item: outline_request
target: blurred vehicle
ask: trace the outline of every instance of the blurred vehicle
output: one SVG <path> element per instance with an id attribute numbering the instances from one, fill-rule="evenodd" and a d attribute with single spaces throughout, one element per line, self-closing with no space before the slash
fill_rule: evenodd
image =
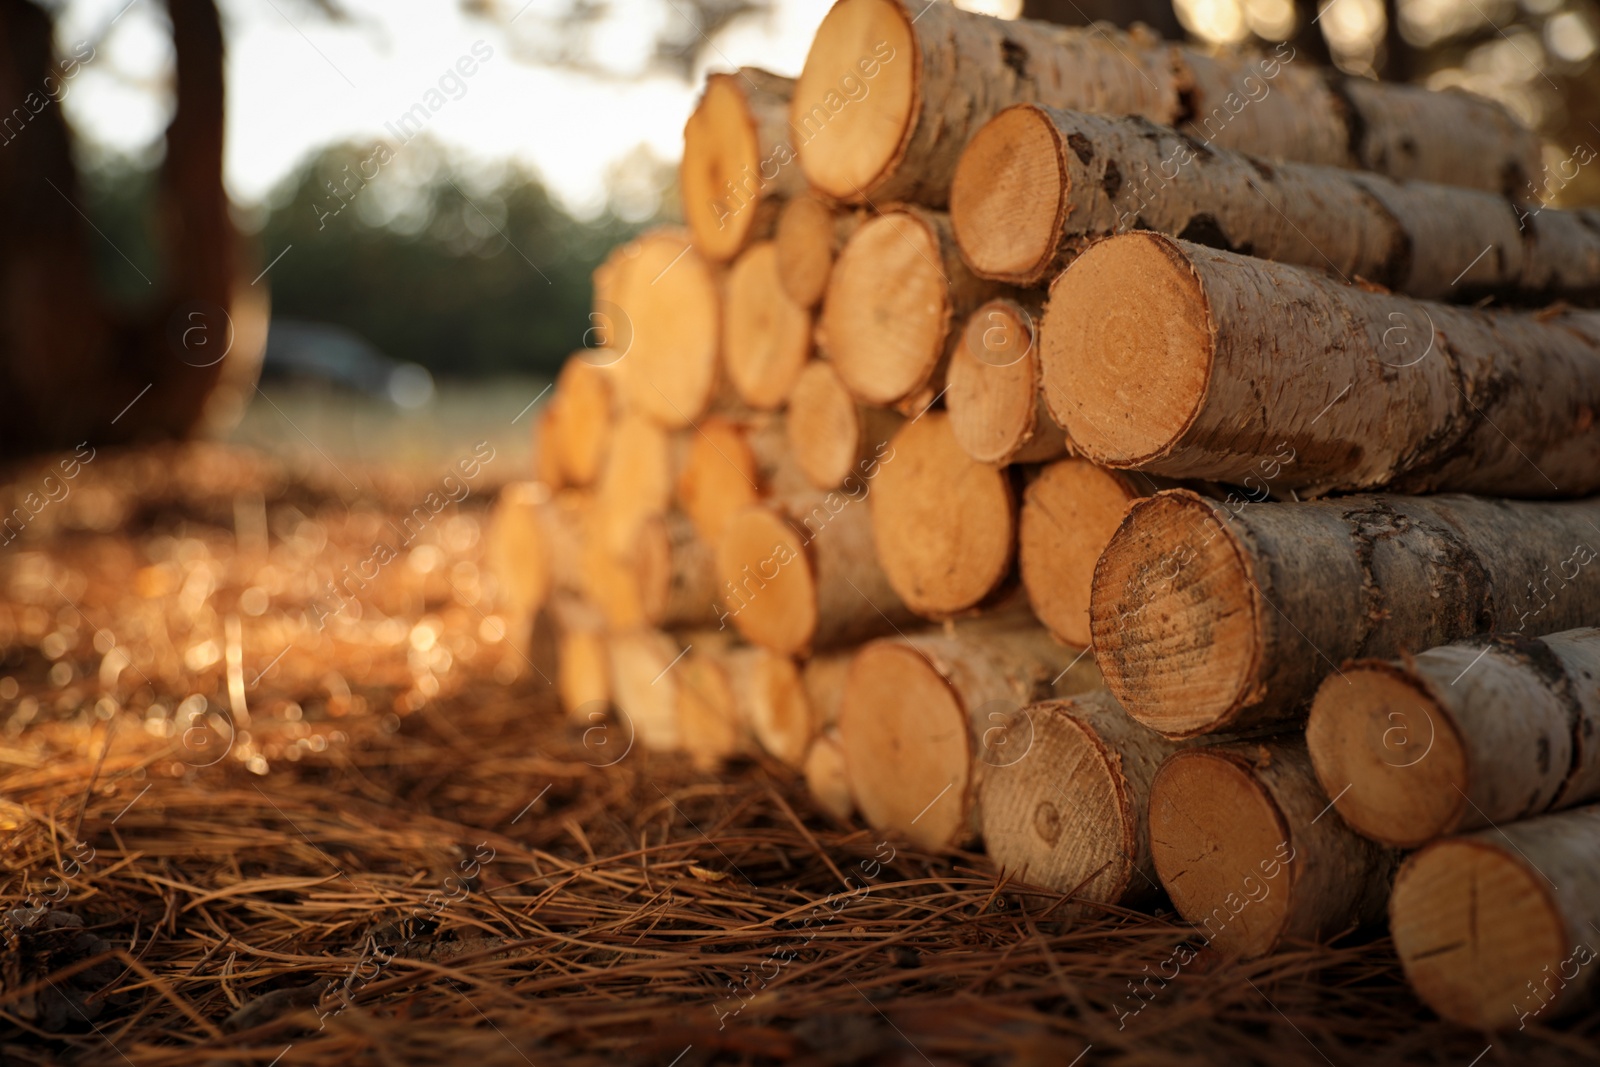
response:
<path id="1" fill-rule="evenodd" d="M 399 408 L 410 409 L 425 406 L 434 396 L 434 382 L 429 370 L 415 363 L 395 361 L 353 330 L 340 326 L 292 319 L 274 318 L 270 325 L 262 374 L 263 379 L 336 387 L 387 400 Z"/>

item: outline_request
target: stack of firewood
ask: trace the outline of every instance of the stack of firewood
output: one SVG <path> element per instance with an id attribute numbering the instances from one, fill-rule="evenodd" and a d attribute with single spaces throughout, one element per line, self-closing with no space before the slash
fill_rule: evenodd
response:
<path id="1" fill-rule="evenodd" d="M 616 250 L 597 273 L 591 344 L 562 371 L 540 428 L 537 480 L 505 495 L 496 537 L 504 571 L 570 714 L 584 722 L 614 712 L 646 747 L 682 750 L 706 767 L 759 750 L 801 771 L 823 808 L 937 848 L 980 842 L 1016 882 L 1072 895 L 1078 910 L 1170 899 L 1204 944 L 1243 957 L 1389 919 L 1396 948 L 1419 995 L 1446 1017 L 1484 1028 L 1548 1018 L 1600 992 L 1591 942 L 1600 928 L 1600 629 L 1600 499 L 1599 312 L 1572 310 L 1600 299 L 1600 214 L 1543 205 L 1539 142 L 1495 104 L 1470 96 L 1341 77 L 1280 49 L 1268 55 L 1211 55 L 1108 28 L 1070 29 L 894 0 L 840 0 L 823 23 L 797 81 L 750 69 L 712 76 L 684 134 L 684 229 L 657 229 Z"/>

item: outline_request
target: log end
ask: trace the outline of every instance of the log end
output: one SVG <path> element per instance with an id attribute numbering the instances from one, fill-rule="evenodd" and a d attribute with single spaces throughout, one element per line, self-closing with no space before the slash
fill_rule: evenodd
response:
<path id="1" fill-rule="evenodd" d="M 702 539 L 711 544 L 716 544 L 732 516 L 755 501 L 758 496 L 756 460 L 741 428 L 728 419 L 713 417 L 703 421 L 692 438 L 676 486 L 678 501 Z"/>
<path id="2" fill-rule="evenodd" d="M 745 750 L 745 731 L 739 717 L 735 694 L 726 671 L 716 657 L 691 650 L 673 669 L 676 674 L 676 708 L 681 746 L 697 769 L 712 772 Z"/>
<path id="3" fill-rule="evenodd" d="M 1018 759 L 998 747 L 983 750 L 981 816 L 984 844 L 997 865 L 1028 884 L 1072 894 L 1078 901 L 1119 903 L 1126 894 L 1135 871 L 1131 858 L 1137 851 L 1135 817 L 1114 756 L 1091 728 L 1071 717 L 1071 701 L 1051 701 L 1021 709 L 1001 725 L 1007 745 L 1025 743 L 1031 731 L 1031 744 Z"/>
<path id="4" fill-rule="evenodd" d="M 673 546 L 666 520 L 662 515 L 651 515 L 640 524 L 631 555 L 631 561 L 638 588 L 638 598 L 645 620 L 654 625 L 659 625 L 667 613 L 672 590 L 673 570 Z"/>
<path id="5" fill-rule="evenodd" d="M 1050 410 L 1080 453 L 1110 467 L 1133 467 L 1149 462 L 1174 446 L 1203 406 L 1213 360 L 1212 319 L 1208 299 L 1193 268 L 1172 239 L 1152 233 L 1133 233 L 1098 241 L 1053 282 L 1040 333 L 1044 392 Z"/>
<path id="6" fill-rule="evenodd" d="M 811 184 L 836 200 L 863 204 L 898 163 L 909 139 L 919 106 L 917 76 L 920 65 L 909 13 L 894 0 L 839 0 L 820 23 L 791 98 L 790 123 L 804 174 Z"/>
<path id="7" fill-rule="evenodd" d="M 831 817 L 842 822 L 848 821 L 855 808 L 842 748 L 836 735 L 831 733 L 818 736 L 805 757 L 803 771 L 808 791 L 819 808 Z"/>
<path id="8" fill-rule="evenodd" d="M 699 252 L 712 262 L 727 262 L 744 246 L 756 218 L 762 188 L 759 134 L 739 74 L 720 73 L 707 76 L 704 93 L 686 124 L 679 178 L 684 218 Z"/>
<path id="9" fill-rule="evenodd" d="M 828 362 L 814 361 L 802 371 L 791 395 L 785 428 L 790 448 L 797 466 L 808 481 L 818 489 L 836 489 L 852 473 L 861 450 L 863 428 L 856 402 Z"/>
<path id="10" fill-rule="evenodd" d="M 1468 784 L 1465 747 L 1451 719 L 1427 690 L 1397 665 L 1370 663 L 1344 669 L 1342 676 L 1330 676 L 1318 690 L 1307 726 L 1307 742 L 1319 782 L 1351 829 L 1369 838 L 1396 847 L 1413 848 L 1454 831 L 1466 813 Z"/>
<path id="11" fill-rule="evenodd" d="M 1034 318 L 1027 310 L 1010 300 L 1001 298 L 986 303 L 970 316 L 960 342 L 954 348 L 947 374 L 946 404 L 957 441 L 972 459 L 993 464 L 1009 463 L 1038 432 L 1060 431 L 1037 425 L 1039 385 L 1037 356 L 1034 350 Z"/>
<path id="12" fill-rule="evenodd" d="M 615 358 L 629 406 L 644 413 L 664 427 L 672 429 L 687 428 L 709 407 L 717 385 L 721 318 L 718 285 L 706 260 L 693 249 L 685 232 L 667 228 L 643 235 L 637 242 L 639 254 L 628 262 L 615 289 L 614 306 L 607 310 L 618 353 Z"/>
<path id="13" fill-rule="evenodd" d="M 779 276 L 783 288 L 794 302 L 805 309 L 813 308 L 822 300 L 834 262 L 836 222 L 834 210 L 814 196 L 797 196 L 787 202 L 779 216 L 775 238 Z"/>
<path id="14" fill-rule="evenodd" d="M 818 605 L 816 584 L 804 537 L 783 516 L 765 505 L 752 505 L 730 518 L 717 544 L 716 557 L 718 587 L 730 619 L 747 640 L 777 652 L 793 655 L 807 652 L 817 627 Z"/>
<path id="15" fill-rule="evenodd" d="M 1096 563 L 1138 495 L 1126 478 L 1083 460 L 1064 459 L 1045 467 L 1025 491 L 1019 519 L 1019 571 L 1033 611 L 1056 638 L 1068 644 L 1083 647 L 1091 644 L 1090 599 Z"/>
<path id="16" fill-rule="evenodd" d="M 1164 763 L 1152 783 L 1148 818 L 1152 859 L 1159 878 L 1179 913 L 1202 930 L 1210 945 L 1227 958 L 1257 958 L 1276 947 L 1289 918 L 1295 875 L 1289 823 L 1268 790 L 1238 758 L 1202 749 L 1190 749 L 1175 754 Z"/>
<path id="17" fill-rule="evenodd" d="M 978 130 L 962 153 L 954 174 L 950 199 L 951 221 L 964 258 L 979 276 L 1020 285 L 1038 285 L 1056 258 L 1070 186 L 1070 174 L 1059 134 L 1054 123 L 1034 105 L 1021 105 L 1005 110 Z"/>
<path id="18" fill-rule="evenodd" d="M 1421 999 L 1439 1015 L 1458 1024 L 1480 1030 L 1504 1029 L 1519 1021 L 1519 1010 L 1539 1009 L 1544 992 L 1530 992 L 1531 985 L 1556 973 L 1573 946 L 1543 877 L 1512 853 L 1474 838 L 1458 838 L 1441 841 L 1415 854 L 1400 869 L 1390 902 L 1391 933 L 1408 982 Z M 1586 941 L 1591 931 L 1579 930 L 1570 935 Z"/>
<path id="19" fill-rule="evenodd" d="M 772 241 L 758 241 L 741 254 L 729 272 L 726 283 L 723 330 L 724 358 L 729 380 L 741 399 L 758 410 L 773 410 L 784 404 L 811 352 L 812 325 L 810 315 L 787 295 L 779 278 L 776 247 Z"/>
<path id="20" fill-rule="evenodd" d="M 762 748 L 776 759 L 792 767 L 800 767 L 815 733 L 811 710 L 797 664 L 788 656 L 762 649 L 751 671 L 748 716 L 751 728 Z"/>
<path id="21" fill-rule="evenodd" d="M 613 701 L 624 720 L 623 737 L 656 751 L 676 751 L 681 744 L 678 714 L 678 680 L 668 670 L 680 653 L 678 643 L 666 633 L 648 629 L 637 629 L 614 635 L 610 640 L 609 657 Z"/>
<path id="22" fill-rule="evenodd" d="M 1006 581 L 1014 557 L 1016 518 L 1012 487 L 1004 471 L 972 459 L 959 446 L 944 412 L 930 412 L 904 425 L 892 440 L 893 451 L 881 462 L 872 497 L 872 531 L 878 559 L 892 588 L 912 611 L 930 618 L 950 617 L 979 605 Z"/>
<path id="23" fill-rule="evenodd" d="M 911 212 L 893 211 L 864 223 L 843 247 L 830 279 L 821 315 L 830 358 L 844 383 L 863 402 L 884 406 L 895 404 L 925 386 L 943 355 L 951 318 L 949 283 L 940 266 L 942 258 L 938 237 L 923 220 Z"/>
<path id="24" fill-rule="evenodd" d="M 1218 731 L 1233 722 L 1258 697 L 1258 675 L 1263 654 L 1262 609 L 1249 560 L 1232 529 L 1216 519 L 1212 505 L 1193 492 L 1171 489 L 1134 504 L 1110 540 L 1095 567 L 1090 604 L 1091 641 L 1108 687 L 1133 718 L 1171 739 Z"/>
<path id="25" fill-rule="evenodd" d="M 956 692 L 920 651 L 896 640 L 869 643 L 853 660 L 845 684 L 838 727 L 852 791 L 863 817 L 875 828 L 901 833 L 921 848 L 944 848 L 961 844 L 971 836 L 969 785 L 971 776 L 972 750 L 967 714 Z"/>

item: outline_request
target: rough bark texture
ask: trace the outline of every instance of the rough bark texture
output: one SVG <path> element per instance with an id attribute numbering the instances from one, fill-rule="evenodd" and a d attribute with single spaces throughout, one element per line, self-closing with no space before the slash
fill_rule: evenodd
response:
<path id="1" fill-rule="evenodd" d="M 1042 394 L 1036 334 L 1042 307 L 1037 300 L 1020 301 L 1003 298 L 986 302 L 970 316 L 949 361 L 945 402 L 958 444 L 976 461 L 998 465 L 1044 462 L 1061 457 L 1067 450 L 1065 433 L 1049 413 Z"/>
<path id="2" fill-rule="evenodd" d="M 933 411 L 907 423 L 894 438 L 871 488 L 872 535 L 876 553 L 891 586 L 912 611 L 930 618 L 946 618 L 972 610 L 1003 595 L 1014 570 L 1016 535 L 1016 498 L 1007 471 L 973 460 L 957 443 L 947 414 Z"/>
<path id="3" fill-rule="evenodd" d="M 864 403 L 889 406 L 922 393 L 941 389 L 945 365 L 957 336 L 957 328 L 982 303 L 1007 291 L 999 284 L 976 277 L 961 259 L 946 214 L 907 206 L 886 213 L 860 226 L 843 249 L 832 273 L 821 316 L 822 341 L 841 380 Z"/>
<path id="4" fill-rule="evenodd" d="M 1371 839 L 1410 848 L 1449 834 L 1515 821 L 1600 798 L 1600 629 L 1585 628 L 1538 638 L 1507 636 L 1481 637 L 1392 661 L 1363 661 L 1347 664 L 1320 686 L 1307 727 L 1307 742 L 1321 783 L 1349 825 Z"/>
<path id="5" fill-rule="evenodd" d="M 780 280 L 789 297 L 803 308 L 814 308 L 822 301 L 835 260 L 848 239 L 868 216 L 860 209 L 840 210 L 813 194 L 792 197 L 785 205 L 778 221 L 775 239 Z"/>
<path id="6" fill-rule="evenodd" d="M 813 326 L 810 314 L 788 296 L 779 280 L 776 249 L 772 241 L 757 241 L 738 257 L 729 273 L 724 304 L 723 341 L 727 373 L 733 389 L 744 402 L 759 410 L 772 410 L 783 406 L 811 355 Z"/>
<path id="7" fill-rule="evenodd" d="M 1390 906 L 1390 925 L 1395 946 L 1411 986 L 1423 1002 L 1446 1019 L 1479 1030 L 1523 1029 L 1531 1025 L 1547 1025 L 1562 1015 L 1594 1003 L 1600 986 L 1600 968 L 1596 963 L 1600 908 L 1600 806 L 1591 806 L 1437 842 L 1411 856 L 1399 872 Z"/>
<path id="8" fill-rule="evenodd" d="M 1095 566 L 1132 503 L 1166 486 L 1141 475 L 1106 470 L 1080 459 L 1064 459 L 1042 468 L 1025 489 L 1018 524 L 1018 569 L 1032 609 L 1043 624 L 1062 642 L 1086 647 L 1091 641 L 1090 604 Z"/>
<path id="9" fill-rule="evenodd" d="M 1273 165 L 1246 154 L 1216 149 L 1137 117 L 1110 117 L 1025 105 L 1004 111 L 976 134 L 956 172 L 951 201 L 952 225 L 967 260 L 981 276 L 1032 286 L 1058 274 L 1092 239 L 1133 229 L 1150 230 L 1253 256 L 1358 277 L 1413 296 L 1466 303 L 1486 295 L 1546 301 L 1554 297 L 1590 301 L 1600 295 L 1600 235 L 1558 208 L 1540 212 L 1551 231 L 1576 237 L 1534 259 L 1535 227 L 1518 225 L 1523 211 L 1502 194 L 1429 183 L 1401 183 L 1377 175 L 1291 162 Z M 1560 253 L 1570 257 L 1557 265 L 1550 258 Z"/>
<path id="10" fill-rule="evenodd" d="M 830 363 L 816 359 L 803 370 L 791 395 L 786 418 L 787 445 L 794 462 L 808 482 L 817 489 L 835 490 L 852 480 L 859 481 L 889 450 L 888 442 L 905 420 L 893 410 L 860 403 L 845 387 Z"/>
<path id="11" fill-rule="evenodd" d="M 1129 234 L 1097 243 L 1055 281 L 1040 335 L 1047 400 L 1078 453 L 1103 464 L 1170 476 L 1248 484 L 1270 463 L 1275 491 L 1390 487 L 1403 491 L 1459 490 L 1509 496 L 1581 495 L 1600 487 L 1600 312 L 1490 312 L 1421 302 L 1341 284 L 1327 275 L 1150 234 Z"/>
<path id="12" fill-rule="evenodd" d="M 1534 636 L 1600 623 L 1600 502 L 1539 503 L 1498 501 L 1455 495 L 1420 498 L 1369 495 L 1306 503 L 1245 503 L 1235 507 L 1171 489 L 1134 504 L 1097 564 L 1091 603 L 1091 629 L 1108 685 L 1132 716 L 1170 737 L 1293 720 L 1337 664 L 1359 657 L 1390 657 L 1492 631 Z"/>
<path id="13" fill-rule="evenodd" d="M 989 727 L 983 735 L 979 761 L 983 840 L 996 865 L 1022 882 L 1069 894 L 1083 904 L 1138 904 L 1161 894 L 1150 854 L 1146 816 L 1151 782 L 1163 761 L 1179 747 L 1131 720 L 1107 691 L 1097 690 L 1074 698 L 1031 705 Z"/>
<path id="14" fill-rule="evenodd" d="M 734 516 L 717 545 L 717 569 L 726 618 L 750 641 L 784 654 L 797 655 L 861 641 L 909 623 L 913 616 L 890 585 L 872 549 L 872 521 L 862 498 L 835 493 L 790 496 L 769 504 L 752 505 Z"/>
<path id="15" fill-rule="evenodd" d="M 872 642 L 856 656 L 847 678 L 838 723 L 853 794 L 865 819 L 876 828 L 898 832 L 923 847 L 952 847 L 975 840 L 979 831 L 974 765 L 987 731 L 1024 706 L 1054 696 L 1064 696 L 1094 688 L 1100 681 L 1091 657 L 1059 645 L 1040 629 L 956 629 L 952 633 L 915 635 Z"/>
<path id="16" fill-rule="evenodd" d="M 1277 158 L 1377 169 L 1393 174 L 1499 191 L 1517 187 L 1539 168 L 1538 140 L 1493 103 L 1473 97 L 1325 76 L 1283 44 L 1267 57 L 1209 56 L 1163 43 L 1147 33 L 1128 34 L 1101 27 L 1074 30 L 1031 21 L 1003 21 L 936 2 L 933 6 L 901 0 L 842 0 L 821 25 L 792 98 L 791 115 L 802 166 L 811 183 L 836 199 L 865 204 L 897 199 L 943 205 L 959 153 L 981 125 L 1010 104 L 1032 102 L 1090 112 L 1139 115 L 1219 146 L 1255 151 Z"/>
<path id="17" fill-rule="evenodd" d="M 632 563 L 639 588 L 639 601 L 644 617 L 651 625 L 667 629 L 709 627 L 715 625 L 720 614 L 716 583 L 714 550 L 698 534 L 689 519 L 680 512 L 672 511 L 643 520 L 632 556 Z"/>
<path id="18" fill-rule="evenodd" d="M 1192 748 L 1171 756 L 1156 775 L 1150 793 L 1149 828 L 1154 866 L 1180 915 L 1200 928 L 1208 944 L 1229 958 L 1258 958 L 1288 942 L 1324 939 L 1380 918 L 1400 854 L 1360 837 L 1343 824 L 1318 787 L 1303 742 L 1277 739 L 1263 744 L 1230 744 Z"/>
<path id="19" fill-rule="evenodd" d="M 748 66 L 732 74 L 709 74 L 700 102 L 686 124 L 679 180 L 684 216 L 699 252 L 713 262 L 729 261 L 750 243 L 771 234 L 784 199 L 805 189 L 790 141 L 787 120 L 793 80 Z"/>

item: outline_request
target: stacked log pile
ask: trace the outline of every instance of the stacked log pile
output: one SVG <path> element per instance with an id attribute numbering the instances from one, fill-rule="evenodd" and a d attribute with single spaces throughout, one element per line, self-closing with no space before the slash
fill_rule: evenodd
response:
<path id="1" fill-rule="evenodd" d="M 511 630 L 581 725 L 616 716 L 630 744 L 682 751 L 708 771 L 731 759 L 772 759 L 803 776 L 821 811 L 934 847 L 984 846 L 1020 888 L 1057 897 L 1065 917 L 1169 899 L 1215 953 L 1243 958 L 1381 923 L 1387 907 L 1398 952 L 1421 998 L 1450 1019 L 1488 1028 L 1593 1002 L 1600 980 L 1582 967 L 1520 1015 L 1506 1001 L 1575 957 L 1600 915 L 1600 497 L 1600 311 L 1600 213 L 1519 201 L 1522 177 L 1538 170 L 1539 143 L 1495 104 L 1471 96 L 1340 78 L 1282 49 L 1268 56 L 1208 56 L 1137 33 L 1070 29 L 894 0 L 840 0 L 823 22 L 798 80 L 750 70 L 712 76 L 684 135 L 684 229 L 656 228 L 615 251 L 595 275 L 595 327 L 561 375 L 539 423 L 535 480 L 504 494 L 495 550 L 521 618 Z"/>

